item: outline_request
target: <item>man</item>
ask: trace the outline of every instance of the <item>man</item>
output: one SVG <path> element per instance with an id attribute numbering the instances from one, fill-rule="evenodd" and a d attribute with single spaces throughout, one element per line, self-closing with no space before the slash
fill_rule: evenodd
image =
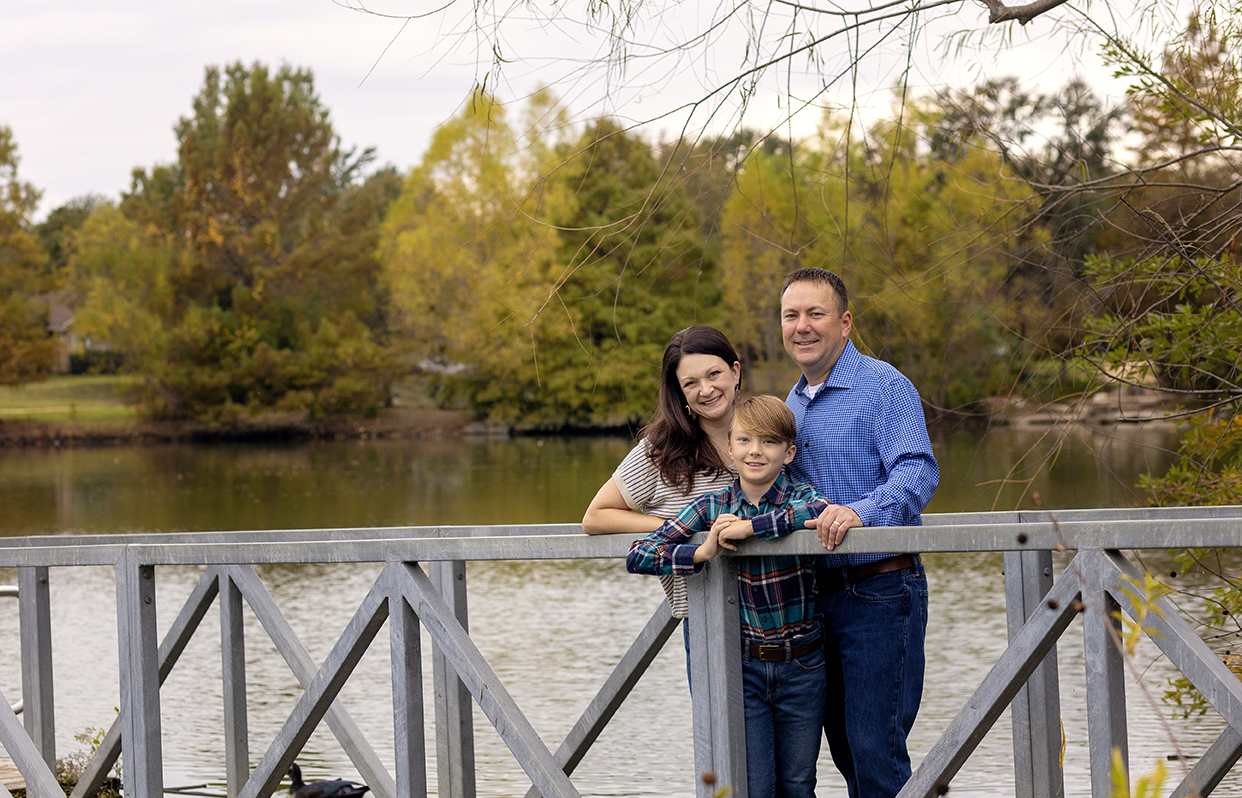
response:
<path id="1" fill-rule="evenodd" d="M 785 401 L 797 418 L 797 453 L 790 467 L 793 478 L 810 483 L 832 503 L 816 518 L 807 522 L 828 550 L 837 547 L 851 528 L 866 526 L 921 526 L 921 513 L 938 485 L 939 469 L 933 455 L 919 396 L 912 383 L 889 364 L 860 354 L 849 339 L 852 326 L 846 287 L 837 274 L 811 267 L 788 275 L 780 298 L 783 345 L 803 373 Z M 912 773 L 906 740 L 921 701 L 927 609 L 927 582 L 918 554 L 829 554 L 817 574 L 824 620 L 827 675 L 824 727 L 833 761 L 847 782 L 850 798 L 889 798 L 896 795 Z"/>

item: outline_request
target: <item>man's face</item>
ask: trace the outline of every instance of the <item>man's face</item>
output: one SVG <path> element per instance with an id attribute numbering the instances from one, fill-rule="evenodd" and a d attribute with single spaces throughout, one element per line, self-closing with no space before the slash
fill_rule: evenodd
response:
<path id="1" fill-rule="evenodd" d="M 801 281 L 790 285 L 781 297 L 781 314 L 782 336 L 785 349 L 801 369 L 809 384 L 814 385 L 824 381 L 843 350 L 852 326 L 852 315 L 847 311 L 843 314 L 839 312 L 836 294 L 830 286 L 821 283 Z"/>

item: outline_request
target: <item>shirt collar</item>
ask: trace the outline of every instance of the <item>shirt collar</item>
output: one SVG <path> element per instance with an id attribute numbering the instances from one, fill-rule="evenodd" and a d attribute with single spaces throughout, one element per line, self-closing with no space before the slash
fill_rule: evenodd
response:
<path id="1" fill-rule="evenodd" d="M 852 388 L 857 371 L 862 360 L 862 356 L 853 345 L 852 340 L 847 338 L 845 345 L 837 361 L 833 366 L 817 396 L 827 388 Z M 805 399 L 809 400 L 805 392 L 808 385 L 805 375 L 801 375 L 794 388 L 795 393 Z"/>
<path id="2" fill-rule="evenodd" d="M 760 505 L 764 503 L 778 507 L 783 506 L 786 501 L 786 496 L 793 484 L 787 476 L 783 468 L 774 482 L 761 498 Z M 731 500 L 734 507 L 738 507 L 745 503 L 749 503 L 749 499 L 745 495 L 740 484 L 740 478 L 735 478 L 733 483 Z"/>

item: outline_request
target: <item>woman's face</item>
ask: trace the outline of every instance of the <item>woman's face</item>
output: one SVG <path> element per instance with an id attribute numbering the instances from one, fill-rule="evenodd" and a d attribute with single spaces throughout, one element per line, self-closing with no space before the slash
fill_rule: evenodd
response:
<path id="1" fill-rule="evenodd" d="M 682 357 L 675 371 L 685 402 L 694 416 L 700 419 L 717 420 L 730 418 L 736 397 L 736 386 L 740 378 L 740 363 L 727 364 L 720 356 L 702 354 L 687 354 Z"/>

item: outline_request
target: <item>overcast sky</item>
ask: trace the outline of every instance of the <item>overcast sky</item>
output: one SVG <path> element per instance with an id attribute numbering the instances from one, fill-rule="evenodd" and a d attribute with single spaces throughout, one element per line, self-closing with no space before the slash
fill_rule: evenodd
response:
<path id="1" fill-rule="evenodd" d="M 460 16 L 411 21 L 361 13 L 335 0 L 160 0 L 114 0 L 104 3 L 75 0 L 0 1 L 0 123 L 11 127 L 20 153 L 19 177 L 44 192 L 39 214 L 86 192 L 115 197 L 128 188 L 131 169 L 175 160 L 174 123 L 189 112 L 192 98 L 202 85 L 204 66 L 260 61 L 274 68 L 282 63 L 313 69 L 318 91 L 345 146 L 376 146 L 380 161 L 407 169 L 418 163 L 436 126 L 451 117 L 491 64 L 475 65 L 473 39 L 453 36 L 462 27 Z M 734 67 L 724 58 L 745 46 L 740 38 L 720 38 L 673 59 L 633 59 L 624 78 L 576 68 L 608 46 L 605 39 L 568 23 L 551 28 L 515 21 L 504 28 L 506 56 L 523 55 L 524 61 L 508 65 L 496 89 L 502 100 L 520 98 L 546 81 L 579 117 L 605 111 L 629 121 L 648 119 L 687 101 Z M 977 3 L 962 3 L 926 29 L 915 51 L 913 84 L 926 86 L 1019 72 L 1033 86 L 1057 86 L 1069 72 L 1084 73 L 1107 93 L 1120 93 L 1092 54 L 1067 52 L 1050 19 L 1015 31 L 1012 42 L 991 42 L 983 52 L 946 58 L 940 31 L 984 26 L 986 11 Z M 896 35 L 873 54 L 860 78 L 864 92 L 886 93 L 906 63 L 903 37 Z M 700 5 L 687 1 L 681 20 L 660 20 L 661 35 L 675 39 L 710 17 L 717 4 L 707 0 Z M 751 119 L 776 120 L 786 107 L 774 85 L 750 104 Z M 651 137 L 678 133 L 685 119 L 674 115 L 645 127 Z M 412 13 L 432 3 L 386 0 L 388 7 L 368 6 L 383 12 Z M 801 116 L 794 132 L 809 129 L 821 112 L 814 108 Z M 834 52 L 829 45 L 822 49 L 830 62 Z M 845 45 L 836 50 L 844 64 Z"/>

